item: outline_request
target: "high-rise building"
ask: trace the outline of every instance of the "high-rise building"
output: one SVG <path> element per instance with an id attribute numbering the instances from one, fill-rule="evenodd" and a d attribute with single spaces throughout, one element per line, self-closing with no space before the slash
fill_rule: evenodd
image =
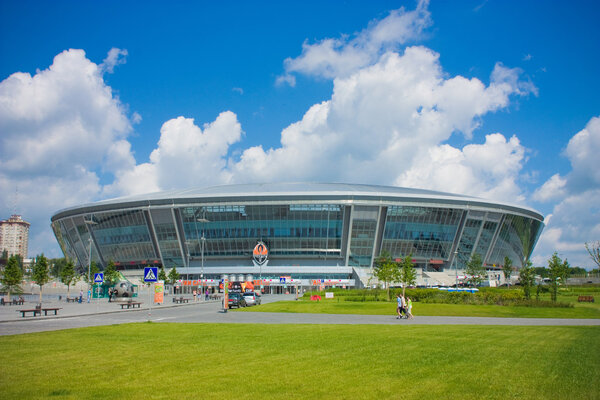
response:
<path id="1" fill-rule="evenodd" d="M 24 221 L 20 215 L 12 215 L 9 219 L 0 221 L 0 252 L 7 251 L 9 256 L 17 254 L 24 258 L 27 258 L 28 252 L 28 238 L 30 223 Z"/>

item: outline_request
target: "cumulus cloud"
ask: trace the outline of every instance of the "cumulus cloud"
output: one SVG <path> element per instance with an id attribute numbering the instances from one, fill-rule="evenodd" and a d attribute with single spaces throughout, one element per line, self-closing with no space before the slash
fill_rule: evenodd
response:
<path id="1" fill-rule="evenodd" d="M 126 140 L 132 129 L 124 108 L 113 95 L 111 88 L 104 83 L 103 76 L 104 68 L 87 59 L 84 51 L 71 49 L 58 54 L 49 68 L 38 72 L 34 75 L 18 72 L 11 75 L 0 83 L 0 188 L 8 189 L 0 191 L 0 199 L 6 210 L 12 205 L 13 188 L 19 187 L 19 212 L 32 222 L 31 253 L 41 252 L 47 243 L 36 242 L 35 236 L 46 237 L 43 232 L 48 229 L 50 215 L 55 211 L 73 204 L 87 202 L 97 197 L 101 190 L 98 173 L 102 171 L 116 172 L 116 166 L 132 168 L 135 164 Z M 114 67 L 115 53 L 112 49 L 107 58 Z"/>
<path id="2" fill-rule="evenodd" d="M 467 144 L 462 150 L 446 145 L 435 146 L 430 148 L 405 172 L 395 181 L 395 185 L 413 187 L 418 187 L 472 195 L 515 203 L 523 203 L 525 199 L 518 184 L 519 174 L 525 159 L 526 150 L 514 135 L 508 140 L 501 134 L 497 133 L 486 136 L 485 144 Z"/>
<path id="3" fill-rule="evenodd" d="M 302 54 L 295 58 L 287 58 L 284 62 L 285 74 L 277 78 L 277 84 L 287 83 L 294 87 L 295 79 L 291 73 L 299 73 L 331 79 L 339 77 L 345 77 L 368 65 L 375 63 L 384 52 L 396 50 L 401 45 L 419 38 L 422 34 L 423 30 L 431 24 L 431 18 L 428 9 L 428 0 L 420 0 L 415 10 L 408 11 L 403 8 L 391 11 L 389 15 L 380 21 L 374 21 L 365 29 L 351 39 L 346 36 L 336 39 L 328 38 L 311 45 L 306 40 L 302 46 Z"/>
<path id="4" fill-rule="evenodd" d="M 539 245 L 536 249 L 534 260 L 546 265 L 547 258 L 555 251 L 559 251 L 563 258 L 568 258 L 571 264 L 590 268 L 594 265 L 585 252 L 583 247 L 585 242 L 597 241 L 600 236 L 600 173 L 598 166 L 597 156 L 600 152 L 600 117 L 593 117 L 587 124 L 585 128 L 571 138 L 564 153 L 571 163 L 572 170 L 563 177 L 558 174 L 554 175 L 539 188 L 535 192 L 533 198 L 539 201 L 556 201 L 552 211 L 552 216 L 547 223 L 547 228 L 541 236 Z"/>
<path id="5" fill-rule="evenodd" d="M 203 186 L 229 181 L 229 174 L 226 170 L 229 147 L 240 140 L 242 133 L 241 126 L 235 114 L 229 111 L 220 114 L 215 121 L 200 128 L 194 123 L 194 119 L 181 117 L 169 120 L 163 124 L 157 148 L 151 153 L 149 162 L 138 165 L 131 169 L 124 169 L 117 177 L 116 182 L 107 189 L 107 193 L 124 194 L 146 193 L 152 191 L 195 186 Z"/>
<path id="6" fill-rule="evenodd" d="M 460 76 L 448 77 L 440 66 L 438 54 L 423 46 L 407 47 L 403 54 L 389 52 L 383 55 L 376 64 L 363 68 L 347 77 L 336 78 L 331 99 L 311 107 L 301 120 L 282 130 L 281 147 L 266 149 L 258 146 L 245 150 L 237 163 L 230 165 L 233 180 L 243 182 L 250 180 L 327 180 L 389 184 L 394 183 L 488 196 L 515 201 L 523 201 L 517 182 L 524 159 L 525 151 L 515 136 L 508 140 L 500 134 L 489 135 L 484 145 L 470 145 L 461 150 L 442 144 L 456 132 L 461 132 L 467 138 L 471 138 L 483 115 L 507 106 L 511 95 L 524 95 L 529 93 L 524 89 L 519 79 L 511 79 L 520 73 L 498 64 L 493 70 L 489 86 L 477 79 L 470 79 Z M 464 178 L 464 182 L 444 179 L 444 171 Z"/>

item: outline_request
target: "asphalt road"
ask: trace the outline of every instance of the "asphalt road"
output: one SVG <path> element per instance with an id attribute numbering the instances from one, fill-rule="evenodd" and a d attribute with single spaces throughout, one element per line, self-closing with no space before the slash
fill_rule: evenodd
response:
<path id="1" fill-rule="evenodd" d="M 31 306 L 5 306 L 0 309 L 0 335 L 9 335 L 106 325 L 151 321 L 156 322 L 201 323 L 209 323 L 312 324 L 348 324 L 425 325 L 509 325 L 532 326 L 565 326 L 600 325 L 600 319 L 552 319 L 530 318 L 490 318 L 468 317 L 416 317 L 411 320 L 397 320 L 395 316 L 363 315 L 300 314 L 286 313 L 240 312 L 233 310 L 223 313 L 220 301 L 191 303 L 182 305 L 174 305 L 167 302 L 162 306 L 154 306 L 151 310 L 147 308 L 123 310 L 116 304 L 104 301 L 100 303 L 78 304 L 55 303 L 44 305 L 48 307 L 62 307 L 58 316 L 21 317 L 15 310 L 33 307 Z M 263 303 L 284 300 L 291 300 L 294 296 L 278 295 L 264 295 Z"/>

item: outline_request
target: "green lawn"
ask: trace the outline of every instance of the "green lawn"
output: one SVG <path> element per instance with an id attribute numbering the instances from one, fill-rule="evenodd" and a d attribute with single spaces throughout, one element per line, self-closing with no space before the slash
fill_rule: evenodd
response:
<path id="1" fill-rule="evenodd" d="M 413 314 L 417 316 L 460 316 L 483 317 L 562 318 L 600 318 L 600 311 L 598 307 L 585 305 L 572 308 L 558 308 L 482 305 L 442 304 L 414 302 L 413 307 Z M 266 304 L 256 307 L 249 307 L 238 310 L 245 312 L 273 312 L 306 313 L 347 314 L 378 315 L 394 315 L 396 308 L 396 302 L 351 302 L 339 301 L 335 299 L 316 301 L 303 300 L 293 301 L 284 301 Z"/>
<path id="2" fill-rule="evenodd" d="M 538 399 L 600 399 L 597 381 L 600 377 L 600 327 L 428 326 L 391 326 L 186 324 L 142 323 L 0 337 L 0 392 L 3 399 L 34 398 L 81 399 L 169 399 L 173 398 L 306 399 L 379 399 L 388 398 L 421 399 L 455 398 L 466 399 Z"/>

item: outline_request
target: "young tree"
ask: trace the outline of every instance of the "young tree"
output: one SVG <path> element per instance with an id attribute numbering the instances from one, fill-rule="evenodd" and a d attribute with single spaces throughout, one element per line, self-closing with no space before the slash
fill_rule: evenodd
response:
<path id="1" fill-rule="evenodd" d="M 11 292 L 18 293 L 22 292 L 20 285 L 22 281 L 23 277 L 23 272 L 19 266 L 17 258 L 13 256 L 8 258 L 6 266 L 2 274 L 0 281 L 3 286 L 3 290 L 7 291 L 8 295 L 8 301 L 10 301 Z"/>
<path id="2" fill-rule="evenodd" d="M 504 260 L 504 264 L 502 268 L 503 273 L 508 286 L 510 286 L 510 279 L 512 272 L 512 260 L 507 256 L 505 256 Z"/>
<path id="3" fill-rule="evenodd" d="M 535 283 L 535 276 L 531 261 L 527 260 L 524 266 L 520 269 L 519 280 L 524 292 L 525 299 L 531 299 L 531 289 Z"/>
<path id="4" fill-rule="evenodd" d="M 120 273 L 117 271 L 114 263 L 111 259 L 107 265 L 104 271 L 104 281 L 107 286 L 111 287 L 118 283 L 121 277 Z"/>
<path id="5" fill-rule="evenodd" d="M 70 286 L 78 280 L 77 275 L 73 261 L 68 260 L 60 272 L 60 279 L 63 284 L 67 285 L 68 289 L 67 297 L 71 296 L 70 295 Z"/>
<path id="6" fill-rule="evenodd" d="M 402 289 L 403 297 L 405 294 L 405 288 L 410 285 L 414 285 L 416 281 L 416 275 L 417 277 L 416 271 L 412 262 L 412 253 L 405 257 L 404 257 L 402 261 L 399 266 L 400 270 L 400 281 L 403 285 L 403 291 Z"/>
<path id="7" fill-rule="evenodd" d="M 548 268 L 550 271 L 550 297 L 552 301 L 556 301 L 558 293 L 558 286 L 562 283 L 563 285 L 566 284 L 569 271 L 569 264 L 566 260 L 562 261 L 555 251 L 548 261 Z"/>
<path id="8" fill-rule="evenodd" d="M 595 242 L 590 243 L 592 244 L 585 243 L 585 247 L 595 264 L 599 267 L 598 269 L 600 269 L 600 240 Z"/>
<path id="9" fill-rule="evenodd" d="M 164 269 L 164 265 L 163 267 L 162 264 L 158 274 L 158 280 L 163 280 L 161 281 L 167 282 L 168 280 L 167 275 Z"/>
<path id="10" fill-rule="evenodd" d="M 32 274 L 31 276 L 33 281 L 40 287 L 40 305 L 42 302 L 42 293 L 43 285 L 49 282 L 50 278 L 49 267 L 47 258 L 42 254 L 37 257 L 36 261 L 33 267 Z"/>
<path id="11" fill-rule="evenodd" d="M 179 278 L 179 274 L 176 269 L 176 267 L 173 267 L 170 271 L 168 275 L 168 282 L 174 285 L 177 281 Z"/>
<path id="12" fill-rule="evenodd" d="M 387 300 L 390 301 L 390 283 L 400 280 L 400 272 L 398 264 L 393 260 L 388 252 L 383 251 L 379 257 L 375 261 L 374 269 L 374 273 L 378 280 L 384 282 L 386 286 L 387 290 Z"/>
<path id="13" fill-rule="evenodd" d="M 466 266 L 465 273 L 470 276 L 469 281 L 471 285 L 477 286 L 483 281 L 483 277 L 486 273 L 481 256 L 477 253 L 474 253 L 471 257 Z"/>

